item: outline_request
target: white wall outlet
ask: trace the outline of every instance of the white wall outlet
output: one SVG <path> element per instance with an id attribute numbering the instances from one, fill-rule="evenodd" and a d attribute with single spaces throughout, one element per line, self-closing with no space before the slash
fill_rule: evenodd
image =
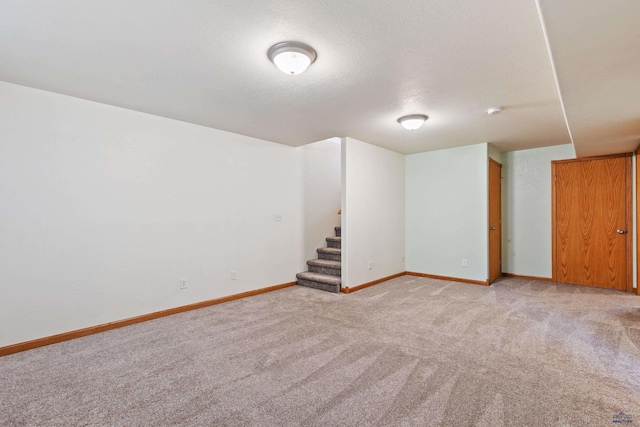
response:
<path id="1" fill-rule="evenodd" d="M 230 280 L 236 280 L 237 271 L 236 270 L 232 270 L 230 273 Z"/>
<path id="2" fill-rule="evenodd" d="M 372 261 L 368 261 L 368 270 L 372 270 Z"/>
<path id="3" fill-rule="evenodd" d="M 405 262 L 405 256 L 403 256 L 405 255 L 401 256 L 401 262 Z"/>
<path id="4" fill-rule="evenodd" d="M 275 214 L 274 217 L 275 221 L 282 221 L 282 215 L 280 214 Z"/>
<path id="5" fill-rule="evenodd" d="M 462 259 L 462 267 L 468 267 L 468 263 L 467 259 Z"/>
<path id="6" fill-rule="evenodd" d="M 180 289 L 186 289 L 188 287 L 187 282 L 187 278 L 181 278 L 179 282 Z"/>

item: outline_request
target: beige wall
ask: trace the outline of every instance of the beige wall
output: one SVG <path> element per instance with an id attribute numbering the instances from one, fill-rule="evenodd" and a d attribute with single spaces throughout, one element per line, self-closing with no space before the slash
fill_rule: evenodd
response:
<path id="1" fill-rule="evenodd" d="M 0 82 L 0 268 L 2 284 L 0 303 L 0 342 L 2 346 L 295 280 L 295 274 L 304 269 L 301 151 L 295 148 L 110 106 Z M 179 290 L 179 278 L 188 278 L 188 290 Z M 230 271 L 237 271 L 237 280 L 230 280 Z M 274 221 L 275 214 L 282 215 L 282 221 Z"/>

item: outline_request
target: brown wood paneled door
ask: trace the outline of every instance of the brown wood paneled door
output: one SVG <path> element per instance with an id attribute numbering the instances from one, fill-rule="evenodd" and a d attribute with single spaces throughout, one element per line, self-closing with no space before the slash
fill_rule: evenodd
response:
<path id="1" fill-rule="evenodd" d="M 619 155 L 596 158 L 587 158 L 552 162 L 553 198 L 553 280 L 559 282 L 624 290 L 632 290 L 631 239 L 631 155 Z"/>
<path id="2" fill-rule="evenodd" d="M 489 283 L 491 283 L 502 275 L 501 256 L 502 258 L 501 245 L 501 171 L 502 165 L 492 159 L 489 159 Z"/>

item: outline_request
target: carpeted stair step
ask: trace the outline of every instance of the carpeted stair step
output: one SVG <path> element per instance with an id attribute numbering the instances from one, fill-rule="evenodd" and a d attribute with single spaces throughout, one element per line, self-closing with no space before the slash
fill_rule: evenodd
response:
<path id="1" fill-rule="evenodd" d="M 336 237 L 326 237 L 327 247 L 317 249 L 318 259 L 315 259 L 307 261 L 308 271 L 300 273 L 296 275 L 298 285 L 304 286 L 330 292 L 339 293 L 341 285 L 341 226 L 334 227 Z"/>
<path id="2" fill-rule="evenodd" d="M 330 292 L 340 293 L 341 277 L 311 272 L 303 272 L 296 274 L 298 285 L 312 288 Z"/>
<path id="3" fill-rule="evenodd" d="M 337 248 L 318 248 L 317 251 L 319 259 L 331 260 L 336 261 L 341 261 L 341 249 Z"/>
<path id="4" fill-rule="evenodd" d="M 341 237 L 327 237 L 326 239 L 327 245 L 328 247 L 333 248 L 341 248 Z"/>
<path id="5" fill-rule="evenodd" d="M 329 275 L 336 276 L 341 276 L 341 262 L 337 261 L 321 259 L 315 259 L 307 261 L 307 263 L 309 272 L 311 272 Z"/>

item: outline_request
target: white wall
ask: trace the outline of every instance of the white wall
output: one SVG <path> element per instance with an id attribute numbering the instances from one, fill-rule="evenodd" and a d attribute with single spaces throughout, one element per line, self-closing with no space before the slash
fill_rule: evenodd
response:
<path id="1" fill-rule="evenodd" d="M 343 287 L 352 287 L 405 271 L 403 259 L 405 246 L 404 217 L 405 195 L 404 177 L 405 173 L 404 155 L 350 138 L 343 138 L 342 145 L 343 178 L 342 253 L 343 270 L 342 275 Z M 369 260 L 372 266 L 368 269 Z"/>
<path id="2" fill-rule="evenodd" d="M 489 143 L 487 146 L 488 152 L 488 156 L 497 162 L 502 164 L 503 162 L 503 153 L 494 146 L 493 145 Z"/>
<path id="3" fill-rule="evenodd" d="M 552 273 L 551 166 L 551 160 L 575 158 L 575 151 L 571 144 L 503 153 L 502 184 L 503 226 L 503 253 L 502 264 L 503 272 L 520 275 L 550 278 Z"/>
<path id="4" fill-rule="evenodd" d="M 488 180 L 488 150 L 487 143 L 410 155 L 406 157 L 406 223 L 407 271 L 474 280 L 485 281 L 488 277 Z M 468 267 L 462 267 L 462 259 L 467 259 Z"/>
<path id="5" fill-rule="evenodd" d="M 304 265 L 303 244 L 301 152 L 295 148 L 101 104 L 0 82 L 0 347 L 6 345 L 213 298 L 292 281 Z M 177 283 L 182 276 L 188 278 L 189 289 L 180 290 Z M 237 280 L 230 281 L 230 270 L 237 270 Z M 275 222 L 274 214 L 281 214 L 283 221 Z"/>
<path id="6" fill-rule="evenodd" d="M 326 236 L 334 236 L 334 227 L 340 226 L 341 218 L 337 213 L 341 208 L 341 141 L 338 137 L 298 147 L 303 156 L 304 240 L 304 260 L 317 258 L 316 248 L 326 246 Z M 302 271 L 307 269 L 303 267 Z"/>

